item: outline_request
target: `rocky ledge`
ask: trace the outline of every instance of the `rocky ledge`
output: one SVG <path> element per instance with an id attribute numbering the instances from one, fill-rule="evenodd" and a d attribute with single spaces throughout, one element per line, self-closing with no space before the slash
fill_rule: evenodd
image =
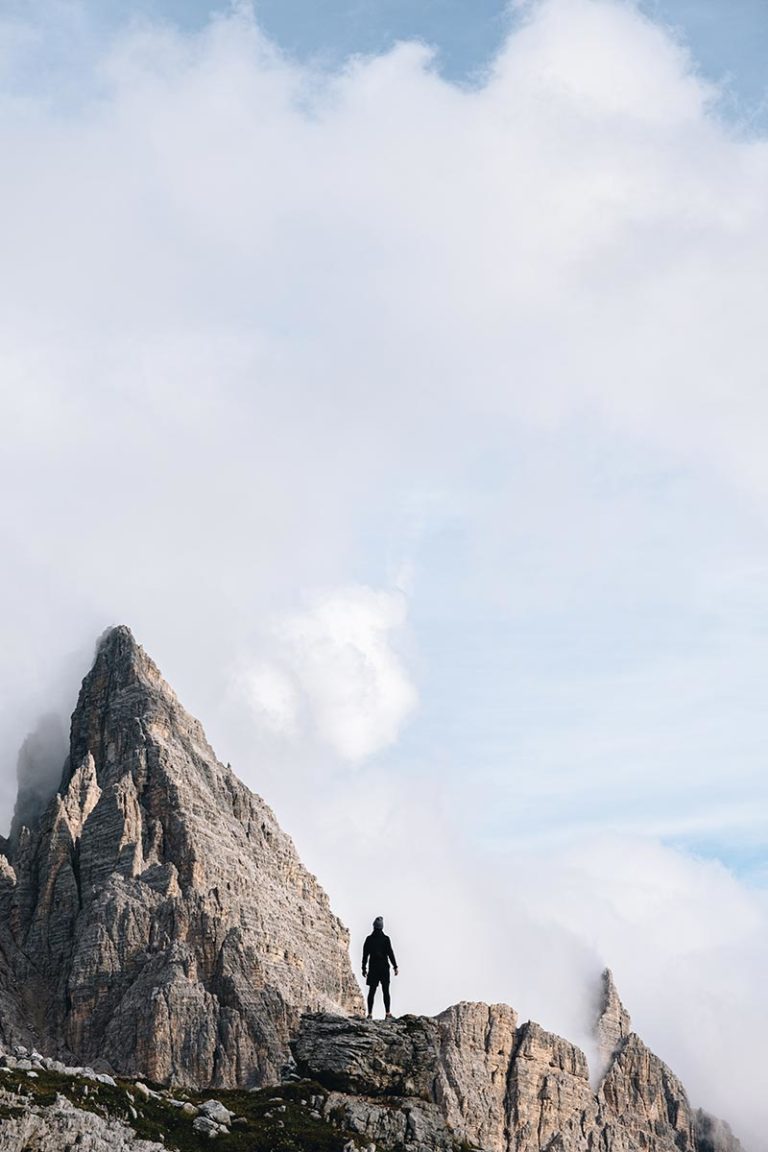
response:
<path id="1" fill-rule="evenodd" d="M 618 1152 L 735 1152 L 740 1146 L 726 1125 L 692 1109 L 680 1080 L 630 1030 L 630 1021 L 606 972 L 606 999 L 596 1030 L 616 1043 L 598 1087 L 591 1084 L 586 1056 L 576 1046 L 529 1021 L 519 1025 L 514 1010 L 504 1005 L 461 1003 L 433 1018 L 409 1016 L 379 1024 L 324 1014 L 305 1015 L 293 1047 L 298 1074 L 319 1082 L 328 1092 L 327 1111 L 362 1140 L 411 1152 L 452 1149 L 457 1144 L 486 1152 L 591 1152 L 595 1149 Z M 605 1018 L 606 1013 L 619 1017 L 622 1027 Z"/>

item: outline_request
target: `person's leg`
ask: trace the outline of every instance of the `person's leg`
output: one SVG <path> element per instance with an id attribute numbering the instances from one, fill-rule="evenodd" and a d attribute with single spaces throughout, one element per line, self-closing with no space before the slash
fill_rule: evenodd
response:
<path id="1" fill-rule="evenodd" d="M 371 1017 L 373 1006 L 376 988 L 376 983 L 370 982 L 367 1000 L 368 1016 Z"/>
<path id="2" fill-rule="evenodd" d="M 388 975 L 382 979 L 381 983 L 382 985 L 382 991 L 384 1000 L 385 1012 L 388 1016 L 390 1013 L 390 988 L 389 977 Z"/>

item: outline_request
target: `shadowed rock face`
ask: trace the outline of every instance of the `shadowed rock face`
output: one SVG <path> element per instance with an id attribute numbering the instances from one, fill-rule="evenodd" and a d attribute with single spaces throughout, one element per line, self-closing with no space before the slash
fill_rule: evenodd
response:
<path id="1" fill-rule="evenodd" d="M 105 634 L 72 716 L 69 764 L 62 786 L 33 827 L 17 829 L 0 866 L 0 1027 L 6 1041 L 26 1040 L 82 1062 L 105 1061 L 120 1072 L 191 1084 L 237 1085 L 275 1080 L 286 1057 L 289 1035 L 304 1010 L 352 1011 L 363 1007 L 348 959 L 348 936 L 314 877 L 306 870 L 266 804 L 217 761 L 198 722 L 185 712 L 157 668 L 124 627 Z"/>
<path id="2" fill-rule="evenodd" d="M 697 1148 L 698 1152 L 742 1152 L 740 1143 L 727 1123 L 711 1116 L 699 1108 L 694 1115 L 694 1126 Z"/>

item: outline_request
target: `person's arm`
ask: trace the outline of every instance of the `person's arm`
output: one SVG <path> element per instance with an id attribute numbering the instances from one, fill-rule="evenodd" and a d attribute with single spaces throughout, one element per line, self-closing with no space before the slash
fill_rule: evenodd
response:
<path id="1" fill-rule="evenodd" d="M 392 964 L 394 969 L 395 975 L 399 974 L 398 973 L 398 967 L 396 959 L 394 955 L 392 947 L 391 942 L 388 937 L 387 946 L 387 951 L 388 957 Z"/>
<path id="2" fill-rule="evenodd" d="M 370 937 L 367 937 L 364 943 L 362 959 L 362 973 L 365 978 L 367 972 L 367 967 L 370 951 Z"/>

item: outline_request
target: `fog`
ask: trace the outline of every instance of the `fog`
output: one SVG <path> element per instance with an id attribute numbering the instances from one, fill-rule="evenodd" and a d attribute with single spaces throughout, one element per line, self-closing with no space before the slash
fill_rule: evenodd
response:
<path id="1" fill-rule="evenodd" d="M 60 716 L 55 713 L 46 713 L 41 716 L 35 728 L 25 739 L 19 752 L 17 767 L 17 796 L 14 812 L 14 823 L 17 827 L 33 825 L 60 785 L 69 749 L 66 731 Z"/>

